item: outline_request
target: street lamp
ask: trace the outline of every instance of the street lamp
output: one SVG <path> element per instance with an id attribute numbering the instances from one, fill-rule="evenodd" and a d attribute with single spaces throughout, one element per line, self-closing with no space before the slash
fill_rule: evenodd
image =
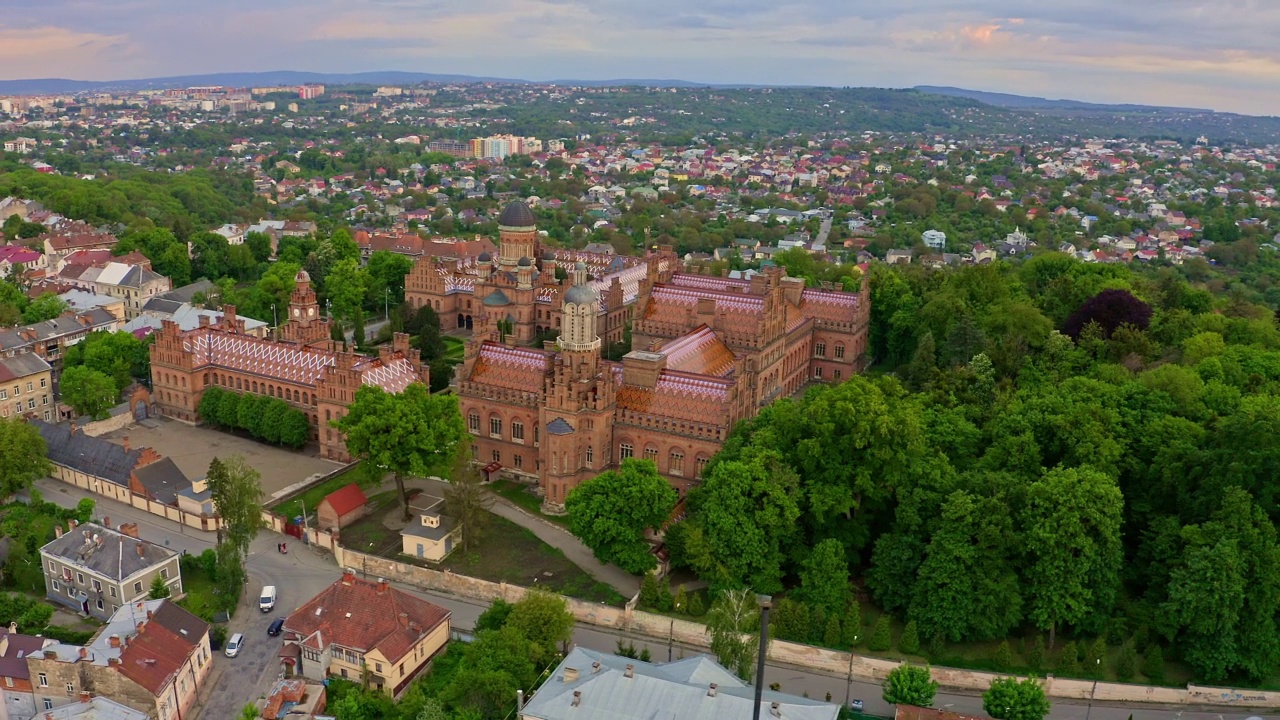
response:
<path id="1" fill-rule="evenodd" d="M 273 328 L 278 327 L 278 320 L 276 304 L 271 305 L 273 312 Z"/>

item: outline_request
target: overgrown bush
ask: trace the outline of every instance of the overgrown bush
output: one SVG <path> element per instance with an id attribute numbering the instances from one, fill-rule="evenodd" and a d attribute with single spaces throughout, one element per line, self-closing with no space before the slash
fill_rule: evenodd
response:
<path id="1" fill-rule="evenodd" d="M 310 436 L 310 428 L 306 414 L 290 405 L 281 398 L 234 392 L 216 387 L 212 387 L 205 390 L 198 407 L 198 413 L 204 421 L 216 427 L 244 430 L 254 437 L 264 441 L 296 448 L 305 445 Z"/>

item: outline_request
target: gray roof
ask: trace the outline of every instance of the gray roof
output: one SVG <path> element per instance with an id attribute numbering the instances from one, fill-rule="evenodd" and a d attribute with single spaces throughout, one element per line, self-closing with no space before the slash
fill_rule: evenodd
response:
<path id="1" fill-rule="evenodd" d="M 665 665 L 658 665 L 577 647 L 563 660 L 548 680 L 531 698 L 522 713 L 523 717 L 544 720 L 579 720 L 586 718 L 610 720 L 750 720 L 754 707 L 754 691 L 713 660 L 705 657 L 696 657 Z M 839 705 L 765 690 L 760 717 L 771 718 L 770 705 L 778 702 L 780 715 L 785 720 L 835 720 L 839 713 Z M 711 683 L 718 685 L 713 697 L 710 691 Z M 576 680 L 572 671 L 566 678 L 566 669 L 576 670 Z M 627 666 L 632 666 L 631 677 L 627 677 Z M 580 693 L 575 707 L 575 692 Z"/>
<path id="2" fill-rule="evenodd" d="M 31 346 L 39 342 L 90 330 L 102 329 L 116 324 L 116 317 L 109 312 L 99 307 L 76 314 L 66 314 L 54 319 L 28 325 L 0 330 L 0 350 L 8 351 Z"/>
<path id="3" fill-rule="evenodd" d="M 439 518 L 439 527 L 431 527 L 423 525 L 420 521 L 409 524 L 401 530 L 401 534 L 417 537 L 421 537 L 437 541 L 442 539 L 456 528 L 456 523 L 451 517 L 441 515 Z"/>
<path id="4" fill-rule="evenodd" d="M 504 209 L 498 219 L 498 225 L 509 227 L 536 227 L 536 220 L 526 203 L 520 200 L 513 200 Z"/>
<path id="5" fill-rule="evenodd" d="M 180 303 L 189 303 L 197 293 L 206 293 L 215 286 L 209 279 L 202 279 L 195 282 L 170 290 L 155 297 L 178 301 Z"/>
<path id="6" fill-rule="evenodd" d="M 574 432 L 574 428 L 562 417 L 558 417 L 547 425 L 547 433 L 555 435 L 564 435 Z"/>
<path id="7" fill-rule="evenodd" d="M 0 358 L 0 382 L 19 378 L 51 370 L 50 365 L 35 353 L 24 353 L 8 358 Z"/>
<path id="8" fill-rule="evenodd" d="M 132 537 L 93 523 L 85 523 L 66 533 L 41 548 L 41 553 L 117 581 L 121 581 L 147 569 L 163 563 L 174 557 L 176 553 L 159 545 Z"/>
<path id="9" fill-rule="evenodd" d="M 97 696 L 92 698 L 87 702 L 78 702 L 58 707 L 52 710 L 42 711 L 39 717 L 43 720 L 148 720 L 149 715 L 120 704 L 105 697 Z"/>
<path id="10" fill-rule="evenodd" d="M 599 302 L 600 297 L 598 292 L 591 283 L 586 284 L 574 285 L 565 293 L 564 300 L 567 304 L 585 305 Z"/>
<path id="11" fill-rule="evenodd" d="M 176 505 L 178 493 L 185 489 L 191 488 L 191 482 L 170 458 L 164 458 L 158 461 L 136 468 L 133 473 L 155 501 L 169 505 Z"/>
<path id="12" fill-rule="evenodd" d="M 120 298 L 102 295 L 76 288 L 66 291 L 59 295 L 72 309 L 83 310 L 123 302 Z"/>
<path id="13" fill-rule="evenodd" d="M 88 436 L 78 432 L 73 434 L 68 426 L 56 425 L 32 419 L 30 423 L 38 429 L 45 441 L 50 462 L 77 470 L 122 486 L 128 487 L 129 478 L 142 454 L 140 449 L 127 450 L 102 438 Z"/>

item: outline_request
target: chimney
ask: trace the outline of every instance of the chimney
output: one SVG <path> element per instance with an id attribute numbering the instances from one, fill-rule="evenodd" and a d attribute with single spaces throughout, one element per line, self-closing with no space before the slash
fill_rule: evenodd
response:
<path id="1" fill-rule="evenodd" d="M 146 613 L 147 619 L 148 621 L 154 618 L 154 613 L 152 610 L 148 609 Z"/>
<path id="2" fill-rule="evenodd" d="M 146 624 L 144 621 L 139 621 L 136 626 L 136 633 L 140 635 L 144 632 Z"/>
<path id="3" fill-rule="evenodd" d="M 123 443 L 123 447 L 126 452 L 129 452 L 131 449 L 130 439 L 128 435 L 122 437 Z"/>
<path id="4" fill-rule="evenodd" d="M 117 635 L 111 635 L 108 640 L 110 648 L 120 648 L 121 644 L 121 638 Z"/>
<path id="5" fill-rule="evenodd" d="M 108 660 L 108 665 L 113 666 L 117 666 L 121 665 L 121 660 L 117 657 L 109 657 Z"/>
<path id="6" fill-rule="evenodd" d="M 580 691 L 573 691 L 573 698 L 571 703 L 571 707 L 576 707 L 580 705 L 582 692 Z"/>
<path id="7" fill-rule="evenodd" d="M 598 673 L 601 668 L 601 664 L 598 660 L 592 663 L 592 675 Z"/>
<path id="8" fill-rule="evenodd" d="M 124 535 L 137 539 L 139 538 L 138 524 L 134 523 L 124 523 L 119 526 L 119 532 Z"/>
<path id="9" fill-rule="evenodd" d="M 78 526 L 79 522 L 75 519 L 70 519 L 69 522 L 69 527 L 70 529 L 74 529 Z"/>
<path id="10" fill-rule="evenodd" d="M 565 683 L 569 683 L 577 681 L 579 676 L 578 670 L 575 668 L 567 667 L 564 669 L 562 681 Z"/>
<path id="11" fill-rule="evenodd" d="M 404 612 L 400 612 L 398 621 L 401 627 L 409 627 L 408 614 Z M 380 585 L 381 588 L 381 582 Z"/>
<path id="12" fill-rule="evenodd" d="M 781 718 L 782 716 L 780 709 L 780 702 L 772 702 L 770 708 L 770 712 L 772 716 L 776 717 Z"/>
<path id="13" fill-rule="evenodd" d="M 377 594 L 380 595 L 384 594 L 389 588 L 389 582 L 383 578 L 379 578 L 377 583 L 376 590 Z"/>
<path id="14" fill-rule="evenodd" d="M 347 585 L 353 585 L 355 578 L 354 571 L 347 569 L 343 574 L 341 580 L 342 584 Z"/>
<path id="15" fill-rule="evenodd" d="M 49 660 L 57 659 L 57 655 L 56 651 L 50 650 L 44 650 L 43 655 L 44 659 L 51 659 Z"/>
<path id="16" fill-rule="evenodd" d="M 8 627 L 8 632 L 11 634 L 16 634 L 18 627 L 16 621 L 11 621 Z"/>
<path id="17" fill-rule="evenodd" d="M 136 546 L 136 552 L 139 558 L 143 558 L 145 553 L 144 547 L 140 542 Z"/>
<path id="18" fill-rule="evenodd" d="M 63 530 L 61 525 L 56 525 L 54 529 L 55 529 L 56 537 L 61 538 L 63 534 Z"/>
<path id="19" fill-rule="evenodd" d="M 711 683 L 709 686 L 708 694 L 707 692 L 708 697 L 716 697 L 718 690 L 718 683 Z"/>
<path id="20" fill-rule="evenodd" d="M 86 703 L 90 702 L 92 698 L 92 694 L 88 691 L 81 690 L 79 694 L 80 702 Z"/>
<path id="21" fill-rule="evenodd" d="M 109 517 L 105 516 L 102 519 L 101 524 L 105 527 L 109 529 L 111 528 L 111 525 Z"/>
<path id="22" fill-rule="evenodd" d="M 86 659 L 88 654 L 88 650 L 84 647 L 79 647 L 78 654 L 80 659 Z"/>
<path id="23" fill-rule="evenodd" d="M 634 678 L 634 664 L 627 664 L 625 668 L 624 675 L 625 678 Z"/>
<path id="24" fill-rule="evenodd" d="M 69 431 L 71 435 L 75 435 L 78 429 L 77 424 L 74 420 L 70 422 Z"/>

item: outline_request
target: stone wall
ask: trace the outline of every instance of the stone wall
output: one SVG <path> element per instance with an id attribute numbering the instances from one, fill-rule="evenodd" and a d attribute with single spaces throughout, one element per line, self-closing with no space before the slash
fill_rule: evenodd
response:
<path id="1" fill-rule="evenodd" d="M 97 437 L 127 427 L 135 422 L 133 415 L 126 409 L 125 411 L 100 421 L 89 422 L 79 426 L 78 430 L 87 436 Z"/>
<path id="2" fill-rule="evenodd" d="M 1189 686 L 1185 689 L 1055 678 L 1050 676 L 1042 681 L 1047 694 L 1054 698 L 1116 702 L 1138 702 L 1171 705 L 1220 705 L 1263 708 L 1280 706 L 1280 692 Z M 335 543 L 335 555 L 339 566 L 423 589 L 484 601 L 501 598 L 509 602 L 517 602 L 528 589 L 516 585 L 497 583 L 399 562 L 346 549 Z M 707 648 L 710 640 L 702 623 L 634 610 L 634 600 L 623 609 L 567 599 L 569 609 L 578 622 L 663 639 L 698 648 Z M 844 678 L 850 671 L 858 680 L 881 681 L 900 663 L 890 660 L 864 656 L 775 639 L 769 644 L 768 658 L 776 663 L 807 668 Z M 944 688 L 979 693 L 985 691 L 1000 674 L 944 667 L 931 667 L 933 678 Z"/>

